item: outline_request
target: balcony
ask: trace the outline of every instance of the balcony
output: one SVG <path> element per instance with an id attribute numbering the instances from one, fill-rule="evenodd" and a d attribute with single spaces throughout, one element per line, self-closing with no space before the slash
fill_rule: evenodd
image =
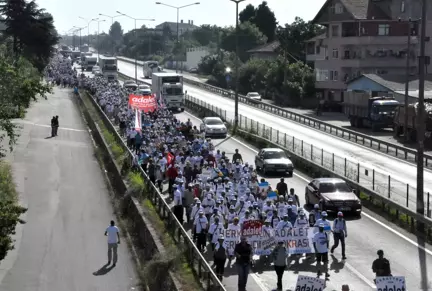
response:
<path id="1" fill-rule="evenodd" d="M 326 59 L 324 54 L 307 54 L 306 57 L 306 61 L 310 62 L 321 61 L 319 60 L 324 60 Z"/>
<path id="2" fill-rule="evenodd" d="M 361 51 L 351 52 L 346 51 L 342 57 L 341 67 L 345 68 L 356 67 L 362 67 L 385 68 L 400 68 L 406 66 L 406 50 L 365 50 Z M 416 59 L 416 54 L 411 51 L 410 55 L 410 59 L 411 63 L 415 63 Z"/>
<path id="3" fill-rule="evenodd" d="M 331 40 L 332 44 L 341 46 L 348 45 L 364 46 L 367 45 L 381 45 L 385 46 L 398 45 L 406 45 L 408 40 L 407 41 L 407 36 L 352 36 L 346 37 L 333 37 Z M 417 36 L 413 36 L 411 39 L 411 44 L 415 45 L 419 43 L 419 40 Z"/>

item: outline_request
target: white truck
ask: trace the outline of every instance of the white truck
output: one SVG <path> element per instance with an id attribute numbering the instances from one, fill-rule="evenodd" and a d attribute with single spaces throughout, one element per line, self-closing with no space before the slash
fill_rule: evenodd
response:
<path id="1" fill-rule="evenodd" d="M 105 56 L 101 55 L 100 57 L 99 55 L 99 66 L 104 77 L 108 79 L 108 81 L 112 81 L 117 80 L 118 73 L 117 66 L 117 58 L 115 57 Z"/>
<path id="2" fill-rule="evenodd" d="M 152 92 L 155 94 L 159 104 L 163 104 L 166 108 L 174 110 L 179 110 L 184 111 L 184 103 L 183 80 L 183 76 L 179 74 L 175 73 L 152 73 Z"/>
<path id="3" fill-rule="evenodd" d="M 91 71 L 94 65 L 95 67 L 97 63 L 97 56 L 92 56 L 92 55 L 90 56 L 85 56 L 84 64 L 83 62 L 82 64 L 82 68 L 83 66 L 86 71 Z"/>

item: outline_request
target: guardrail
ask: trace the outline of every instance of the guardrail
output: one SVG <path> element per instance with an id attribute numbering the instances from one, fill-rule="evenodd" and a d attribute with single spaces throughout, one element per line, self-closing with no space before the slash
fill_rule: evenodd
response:
<path id="1" fill-rule="evenodd" d="M 303 158 L 332 170 L 335 173 L 345 178 L 361 183 L 367 189 L 375 193 L 392 201 L 398 205 L 408 208 L 416 209 L 416 189 L 410 185 L 401 182 L 393 178 L 389 175 L 385 175 L 374 169 L 366 167 L 358 163 L 354 163 L 347 159 L 326 151 L 287 134 L 248 118 L 240 115 L 239 124 L 240 128 L 247 130 L 254 130 L 256 134 L 268 138 L 281 147 L 288 148 Z M 186 101 L 190 102 L 207 109 L 219 116 L 226 121 L 228 121 L 226 111 L 186 94 Z M 425 193 L 424 201 L 426 205 L 424 215 L 428 217 L 432 217 L 432 197 L 430 193 Z M 127 75 L 121 74 L 122 77 L 129 78 Z M 147 84 L 144 80 L 139 82 Z"/>
<path id="2" fill-rule="evenodd" d="M 194 271 L 196 275 L 204 284 L 207 291 L 227 291 L 216 275 L 213 270 L 191 239 L 189 235 L 175 216 L 170 207 L 160 192 L 150 180 L 147 174 L 140 168 L 140 172 L 145 182 L 146 187 L 145 187 L 143 195 L 149 197 L 160 217 L 165 223 L 171 236 L 176 244 L 182 244 L 186 247 L 184 253 L 188 263 Z M 118 133 L 115 127 L 91 95 L 90 94 L 92 103 L 97 109 L 106 127 L 113 135 L 117 142 L 129 155 L 130 160 L 133 160 L 133 154 L 127 146 L 125 142 Z"/>
<path id="3" fill-rule="evenodd" d="M 252 101 L 244 95 L 239 94 L 239 102 L 279 116 L 319 130 L 349 141 L 354 142 L 389 155 L 411 162 L 417 162 L 417 150 L 411 149 L 404 146 L 385 141 L 348 129 L 343 128 L 339 126 L 333 125 L 315 118 L 301 114 L 273 105 L 264 102 L 256 101 Z M 189 79 L 184 75 L 184 82 L 202 89 L 230 99 L 235 99 L 235 94 L 227 90 Z M 432 168 L 432 155 L 425 154 L 424 158 L 425 167 Z M 134 60 L 123 57 L 116 57 L 121 60 L 130 63 L 134 63 Z M 141 66 L 143 61 L 138 61 Z"/>
<path id="4" fill-rule="evenodd" d="M 312 168 L 317 169 L 326 176 L 336 177 L 345 180 L 352 188 L 357 190 L 357 192 L 367 196 L 369 200 L 381 201 L 380 205 L 385 209 L 393 209 L 396 211 L 390 214 L 400 217 L 404 214 L 410 218 L 407 222 L 412 228 L 418 223 L 425 223 L 425 233 L 428 237 L 432 237 L 432 219 L 430 219 L 430 203 L 429 198 L 427 207 L 429 212 L 429 217 L 421 215 L 410 209 L 393 201 L 389 198 L 384 196 L 379 193 L 360 184 L 359 176 L 352 176 L 346 175 L 343 169 L 338 170 L 333 167 L 334 163 L 325 159 L 322 150 L 318 151 L 315 159 L 311 160 L 310 155 L 314 156 L 313 151 L 307 152 L 305 145 L 300 140 L 293 138 L 294 142 L 286 135 L 279 135 L 269 127 L 260 127 L 258 122 L 242 117 L 239 121 L 239 130 L 245 134 L 253 136 L 257 140 L 261 140 L 280 148 L 284 149 L 290 156 Z M 186 103 L 187 107 L 192 106 L 196 109 L 200 107 L 205 110 L 211 111 L 212 106 L 203 101 L 199 100 L 199 104 L 193 97 L 187 96 Z M 212 113 L 221 117 L 221 111 L 213 111 Z M 309 145 L 312 150 L 313 146 Z"/>

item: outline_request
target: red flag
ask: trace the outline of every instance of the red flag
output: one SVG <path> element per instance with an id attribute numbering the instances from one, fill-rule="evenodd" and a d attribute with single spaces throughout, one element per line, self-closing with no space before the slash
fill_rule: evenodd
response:
<path id="1" fill-rule="evenodd" d="M 170 166 L 170 164 L 173 164 L 174 160 L 174 155 L 170 154 L 172 153 L 167 153 L 166 160 L 167 158 L 167 162 Z"/>

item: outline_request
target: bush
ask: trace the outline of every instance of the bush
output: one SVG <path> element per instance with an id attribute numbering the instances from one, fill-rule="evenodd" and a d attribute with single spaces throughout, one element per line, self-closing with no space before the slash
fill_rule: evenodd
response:
<path id="1" fill-rule="evenodd" d="M 19 217 L 28 210 L 18 204 L 18 194 L 16 191 L 11 169 L 9 165 L 1 161 L 0 162 L 0 260 L 4 259 L 8 252 L 14 248 L 14 242 L 11 236 L 15 234 L 15 228 L 18 223 L 25 223 Z"/>

